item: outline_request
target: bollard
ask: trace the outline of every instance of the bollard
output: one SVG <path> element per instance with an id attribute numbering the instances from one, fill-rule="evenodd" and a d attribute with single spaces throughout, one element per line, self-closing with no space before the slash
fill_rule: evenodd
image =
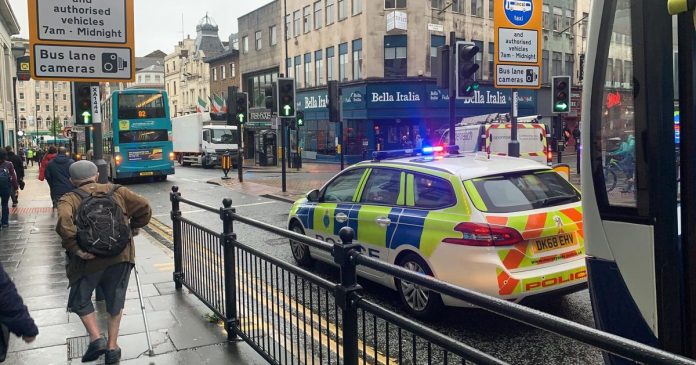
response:
<path id="1" fill-rule="evenodd" d="M 236 262 L 235 253 L 236 235 L 233 230 L 233 223 L 234 219 L 233 215 L 236 211 L 232 206 L 232 200 L 228 198 L 223 200 L 223 206 L 220 210 L 220 218 L 223 223 L 223 233 L 221 237 L 223 247 L 224 267 L 225 317 L 225 327 L 227 331 L 227 341 L 234 341 L 237 337 L 237 328 L 238 322 L 236 309 Z"/>
<path id="2" fill-rule="evenodd" d="M 228 174 L 231 169 L 232 164 L 231 161 L 231 157 L 227 151 L 222 157 L 221 166 L 224 176 L 221 178 L 224 180 L 228 180 L 232 178 L 228 176 Z"/>
<path id="3" fill-rule="evenodd" d="M 353 229 L 349 227 L 344 227 L 338 232 L 342 243 L 335 243 L 332 250 L 334 262 L 340 266 L 340 283 L 336 286 L 334 295 L 337 304 L 342 309 L 343 317 L 342 325 L 343 343 L 342 342 L 344 364 L 349 365 L 357 365 L 359 356 L 358 351 L 358 315 L 356 302 L 357 298 L 357 292 L 361 290 L 361 286 L 357 284 L 356 265 L 355 261 L 351 257 L 351 252 L 358 252 L 360 245 L 353 243 L 354 233 Z"/>
<path id="4" fill-rule="evenodd" d="M 173 226 L 174 262 L 174 269 L 173 278 L 176 290 L 180 290 L 182 287 L 183 276 L 182 259 L 181 227 L 180 219 L 182 214 L 180 210 L 180 204 L 179 199 L 181 195 L 178 186 L 172 186 L 170 194 L 170 200 L 172 204 L 172 209 L 170 215 Z"/>

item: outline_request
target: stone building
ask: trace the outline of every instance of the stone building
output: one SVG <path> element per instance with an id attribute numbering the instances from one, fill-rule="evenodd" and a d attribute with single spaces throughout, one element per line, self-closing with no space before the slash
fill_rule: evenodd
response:
<path id="1" fill-rule="evenodd" d="M 13 93 L 13 78 L 16 73 L 16 64 L 11 37 L 19 33 L 20 30 L 18 22 L 8 0 L 0 0 L 0 145 L 3 146 L 8 144 L 14 145 L 17 131 L 15 124 L 15 115 L 13 107 L 14 98 Z"/>

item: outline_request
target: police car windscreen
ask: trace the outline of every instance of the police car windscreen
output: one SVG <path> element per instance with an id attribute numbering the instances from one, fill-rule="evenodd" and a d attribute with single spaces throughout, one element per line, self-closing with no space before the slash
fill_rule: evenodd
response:
<path id="1" fill-rule="evenodd" d="M 466 184 L 468 190 L 475 189 L 475 191 L 469 191 L 470 196 L 480 196 L 481 199 L 473 199 L 476 206 L 480 211 L 494 213 L 506 213 L 537 209 L 572 203 L 580 201 L 580 195 L 572 185 L 557 173 L 551 170 L 539 170 L 541 171 L 518 172 L 473 179 L 471 184 Z"/>

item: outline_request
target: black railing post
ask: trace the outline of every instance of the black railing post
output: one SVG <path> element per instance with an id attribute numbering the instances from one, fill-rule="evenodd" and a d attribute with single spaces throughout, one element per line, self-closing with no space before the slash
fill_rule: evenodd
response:
<path id="1" fill-rule="evenodd" d="M 181 197 L 178 186 L 172 186 L 170 194 L 170 199 L 172 206 L 170 216 L 172 220 L 173 232 L 174 258 L 174 268 L 173 279 L 175 283 L 175 288 L 179 291 L 182 287 L 183 274 L 182 261 L 182 253 L 181 230 L 181 214 L 179 198 Z"/>
<path id="2" fill-rule="evenodd" d="M 349 227 L 344 227 L 338 232 L 342 243 L 335 243 L 332 252 L 334 262 L 340 266 L 340 283 L 336 287 L 334 295 L 338 306 L 341 308 L 343 316 L 342 326 L 343 342 L 343 363 L 347 365 L 357 365 L 359 356 L 358 339 L 358 328 L 357 307 L 355 304 L 356 292 L 362 289 L 357 283 L 356 268 L 356 263 L 351 257 L 351 251 L 358 251 L 359 245 L 353 243 L 354 233 L 353 229 Z"/>
<path id="3" fill-rule="evenodd" d="M 225 307 L 225 326 L 228 336 L 228 341 L 236 340 L 237 336 L 236 287 L 236 264 L 235 251 L 236 235 L 233 231 L 233 223 L 234 219 L 232 214 L 236 212 L 232 205 L 232 199 L 223 199 L 223 206 L 220 210 L 220 217 L 223 222 L 223 230 L 222 241 L 224 253 L 224 275 Z"/>

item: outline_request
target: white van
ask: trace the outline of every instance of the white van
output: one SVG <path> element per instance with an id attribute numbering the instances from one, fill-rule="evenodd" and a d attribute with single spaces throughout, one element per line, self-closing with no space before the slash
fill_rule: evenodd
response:
<path id="1" fill-rule="evenodd" d="M 474 117 L 465 118 L 455 126 L 455 142 L 461 153 L 487 152 L 492 155 L 506 156 L 508 151 L 508 145 L 511 139 L 511 125 L 508 121 L 507 115 L 501 114 L 491 114 Z M 518 117 L 518 140 L 520 144 L 520 157 L 536 161 L 545 164 L 551 163 L 552 157 L 548 144 L 548 134 L 546 125 L 540 122 L 541 116 L 535 115 L 534 116 Z M 449 131 L 444 131 L 440 143 L 449 144 Z"/>

